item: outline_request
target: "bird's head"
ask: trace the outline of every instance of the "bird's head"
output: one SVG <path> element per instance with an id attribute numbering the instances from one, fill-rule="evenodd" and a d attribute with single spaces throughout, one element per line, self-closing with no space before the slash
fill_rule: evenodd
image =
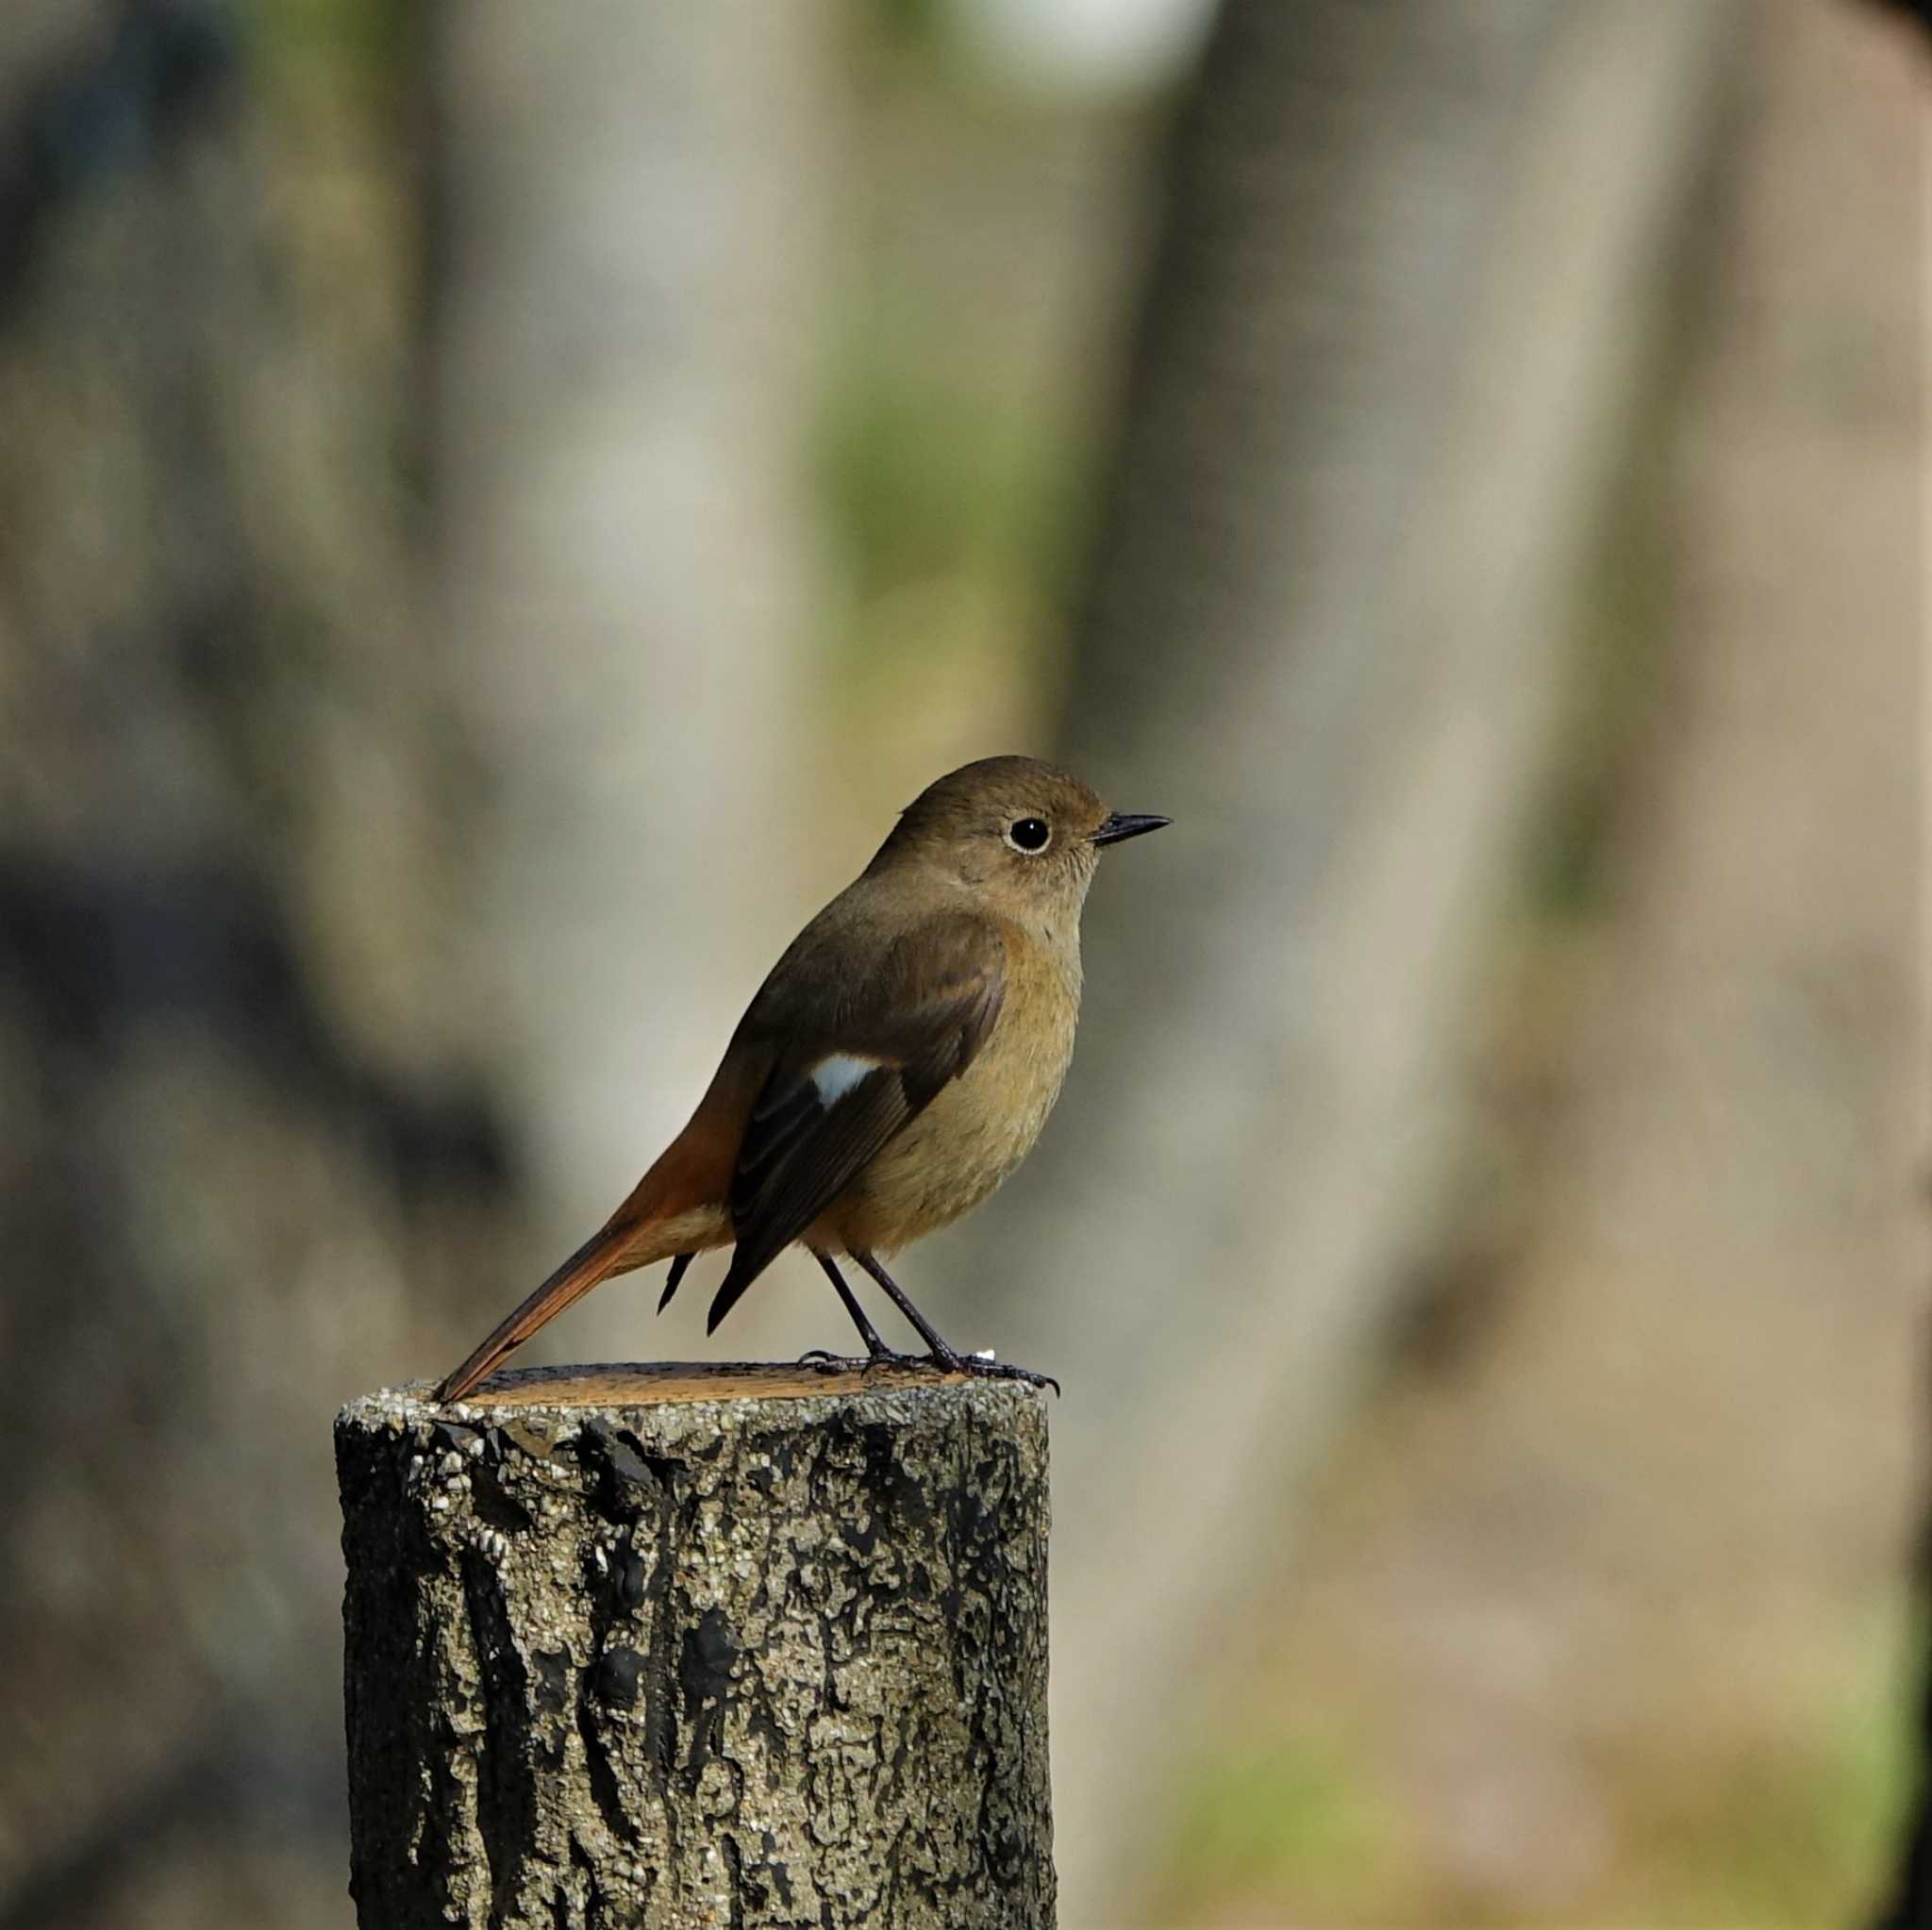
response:
<path id="1" fill-rule="evenodd" d="M 1110 813 L 1088 785 L 1070 774 L 1030 757 L 1003 756 L 969 763 L 935 781 L 906 810 L 874 863 L 939 869 L 980 894 L 992 909 L 1029 926 L 1077 916 L 1103 848 L 1168 824 L 1166 817 Z"/>

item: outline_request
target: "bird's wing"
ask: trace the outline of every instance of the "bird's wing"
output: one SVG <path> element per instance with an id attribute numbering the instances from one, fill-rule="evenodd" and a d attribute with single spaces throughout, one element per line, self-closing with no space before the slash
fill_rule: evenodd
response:
<path id="1" fill-rule="evenodd" d="M 777 1048 L 773 1071 L 754 1104 L 738 1155 L 728 1197 L 736 1241 L 733 1262 L 709 1309 L 709 1332 L 767 1264 L 817 1220 L 886 1144 L 974 1061 L 999 1014 L 1005 990 L 1006 946 L 996 923 L 961 910 L 926 920 L 888 947 L 881 962 L 834 1010 L 787 1009 L 781 986 L 748 1016 L 748 1023 L 772 1037 Z"/>

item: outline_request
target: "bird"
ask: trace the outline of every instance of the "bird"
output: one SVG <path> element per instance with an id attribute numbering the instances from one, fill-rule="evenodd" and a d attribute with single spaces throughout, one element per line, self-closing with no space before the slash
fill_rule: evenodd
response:
<path id="1" fill-rule="evenodd" d="M 935 780 L 904 811 L 863 872 L 807 923 L 754 995 L 691 1118 L 611 1216 L 440 1383 L 439 1402 L 460 1403 L 538 1330 L 605 1279 L 669 1259 L 661 1314 L 697 1255 L 729 1245 L 732 1258 L 708 1311 L 710 1334 L 782 1250 L 802 1243 L 824 1271 L 867 1350 L 863 1361 L 814 1351 L 827 1366 L 901 1364 L 1055 1385 L 1048 1376 L 978 1354 L 957 1354 L 891 1276 L 882 1260 L 980 1205 L 1024 1160 L 1054 1106 L 1071 1061 L 1081 996 L 1080 915 L 1103 849 L 1169 825 L 1165 816 L 1111 812 L 1080 778 L 1031 757 L 1007 755 L 974 760 Z M 840 1269 L 847 1258 L 876 1282 L 926 1344 L 925 1356 L 896 1354 L 883 1340 Z"/>

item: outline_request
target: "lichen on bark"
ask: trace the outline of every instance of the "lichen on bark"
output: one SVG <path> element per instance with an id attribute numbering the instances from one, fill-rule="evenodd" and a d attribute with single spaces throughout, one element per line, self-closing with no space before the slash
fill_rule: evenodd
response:
<path id="1" fill-rule="evenodd" d="M 441 1410 L 408 1391 L 372 1395 L 342 1410 L 335 1431 L 343 1515 L 353 1888 L 363 1930 L 457 1925 L 472 1930 L 831 1926 L 1039 1930 L 1055 1921 L 1045 1715 L 1047 1469 L 1043 1397 L 1024 1385 L 874 1376 L 872 1383 L 741 1372 L 710 1398 L 704 1376 L 518 1377 L 510 1401 Z"/>

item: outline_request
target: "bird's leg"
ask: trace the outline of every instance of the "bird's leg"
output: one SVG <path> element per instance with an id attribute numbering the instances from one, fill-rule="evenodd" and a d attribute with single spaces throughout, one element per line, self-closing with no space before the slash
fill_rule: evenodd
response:
<path id="1" fill-rule="evenodd" d="M 871 1252 L 855 1250 L 851 1256 L 883 1289 L 929 1346 L 929 1359 L 946 1371 L 978 1376 L 1023 1380 L 1034 1386 L 1052 1387 L 1057 1395 L 1060 1391 L 1058 1383 L 1053 1377 L 1008 1363 L 999 1362 L 976 1356 L 960 1356 L 931 1325 Z"/>
<path id="2" fill-rule="evenodd" d="M 829 1279 L 867 1347 L 869 1356 L 875 1358 L 890 1356 L 891 1352 L 860 1305 L 829 1254 L 820 1253 L 814 1256 Z"/>
<path id="3" fill-rule="evenodd" d="M 900 1362 L 911 1357 L 896 1354 L 887 1346 L 829 1255 L 816 1252 L 815 1257 L 830 1280 L 868 1348 L 866 1360 L 858 1361 L 836 1356 L 824 1349 L 808 1350 L 800 1360 L 832 1371 Z"/>

